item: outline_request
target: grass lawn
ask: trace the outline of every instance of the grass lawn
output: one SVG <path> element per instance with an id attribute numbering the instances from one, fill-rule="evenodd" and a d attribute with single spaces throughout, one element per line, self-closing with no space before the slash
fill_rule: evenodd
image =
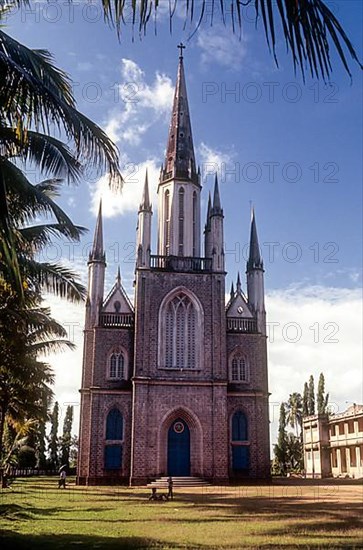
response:
<path id="1" fill-rule="evenodd" d="M 11 488 L 0 492 L 0 549 L 45 549 L 49 550 L 85 548 L 123 549 L 226 549 L 263 548 L 363 548 L 362 507 L 362 484 L 346 481 L 335 482 L 294 480 L 275 481 L 272 485 L 248 485 L 237 487 L 213 487 L 193 489 L 177 489 L 173 502 L 148 502 L 149 491 L 145 489 L 132 489 L 121 487 L 76 487 L 70 478 L 67 490 L 57 490 L 57 478 L 17 479 Z"/>

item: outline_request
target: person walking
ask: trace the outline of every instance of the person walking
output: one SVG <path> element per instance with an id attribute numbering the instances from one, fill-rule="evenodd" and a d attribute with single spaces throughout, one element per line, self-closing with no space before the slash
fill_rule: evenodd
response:
<path id="1" fill-rule="evenodd" d="M 60 473 L 58 484 L 58 488 L 59 488 L 63 487 L 65 490 L 66 486 L 66 473 L 65 469 L 62 469 Z"/>
<path id="2" fill-rule="evenodd" d="M 167 481 L 168 483 L 168 499 L 173 500 L 173 480 L 171 476 L 169 476 Z"/>

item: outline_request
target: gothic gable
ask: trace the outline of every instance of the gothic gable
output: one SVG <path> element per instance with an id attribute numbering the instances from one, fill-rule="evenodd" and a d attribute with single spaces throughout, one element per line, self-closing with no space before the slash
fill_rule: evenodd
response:
<path id="1" fill-rule="evenodd" d="M 133 313 L 133 307 L 124 289 L 119 281 L 117 281 L 113 287 L 107 297 L 103 305 L 102 312 L 105 313 Z"/>
<path id="2" fill-rule="evenodd" d="M 237 291 L 234 296 L 231 298 L 226 307 L 226 314 L 227 318 L 235 317 L 252 318 L 253 315 L 249 308 L 247 301 L 243 294 Z"/>

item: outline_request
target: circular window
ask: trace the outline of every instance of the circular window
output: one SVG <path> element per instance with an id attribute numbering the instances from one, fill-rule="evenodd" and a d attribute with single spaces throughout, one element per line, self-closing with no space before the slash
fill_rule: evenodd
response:
<path id="1" fill-rule="evenodd" d="M 237 312 L 241 315 L 243 312 L 243 308 L 244 307 L 240 306 L 237 308 Z"/>
<path id="2" fill-rule="evenodd" d="M 175 423 L 173 427 L 174 431 L 179 434 L 183 432 L 184 430 L 184 426 L 182 422 L 179 421 L 175 422 Z"/>

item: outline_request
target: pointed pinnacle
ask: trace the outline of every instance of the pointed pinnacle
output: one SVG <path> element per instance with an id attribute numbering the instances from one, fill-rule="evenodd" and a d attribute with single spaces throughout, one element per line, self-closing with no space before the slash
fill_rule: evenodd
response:
<path id="1" fill-rule="evenodd" d="M 93 243 L 92 249 L 90 255 L 90 259 L 95 260 L 104 260 L 103 239 L 103 233 L 102 210 L 102 199 L 100 199 L 99 208 L 96 224 Z"/>
<path id="2" fill-rule="evenodd" d="M 148 171 L 146 167 L 145 179 L 144 186 L 143 190 L 142 201 L 140 205 L 140 210 L 149 210 L 151 209 L 151 205 L 149 195 L 148 175 Z"/>
<path id="3" fill-rule="evenodd" d="M 120 266 L 118 266 L 116 280 L 117 284 L 120 285 L 121 283 L 121 279 Z"/>
<path id="4" fill-rule="evenodd" d="M 234 292 L 234 284 L 232 280 L 230 294 L 231 299 L 233 299 L 235 293 Z"/>
<path id="5" fill-rule="evenodd" d="M 215 214 L 221 213 L 222 211 L 220 197 L 219 190 L 217 173 L 216 172 L 215 177 L 214 193 L 213 202 L 213 210 Z"/>
<path id="6" fill-rule="evenodd" d="M 242 292 L 241 291 L 241 285 L 240 274 L 238 271 L 237 282 L 236 288 L 238 293 Z"/>
<path id="7" fill-rule="evenodd" d="M 249 251 L 249 258 L 247 264 L 247 272 L 256 268 L 259 269 L 263 268 L 263 264 L 260 253 L 257 231 L 256 221 L 254 209 L 252 209 L 251 216 L 250 244 Z"/>
<path id="8" fill-rule="evenodd" d="M 210 221 L 211 214 L 212 210 L 212 206 L 211 195 L 209 191 L 208 201 L 207 212 L 206 222 L 206 226 L 205 224 L 206 229 L 210 229 L 211 226 Z"/>

